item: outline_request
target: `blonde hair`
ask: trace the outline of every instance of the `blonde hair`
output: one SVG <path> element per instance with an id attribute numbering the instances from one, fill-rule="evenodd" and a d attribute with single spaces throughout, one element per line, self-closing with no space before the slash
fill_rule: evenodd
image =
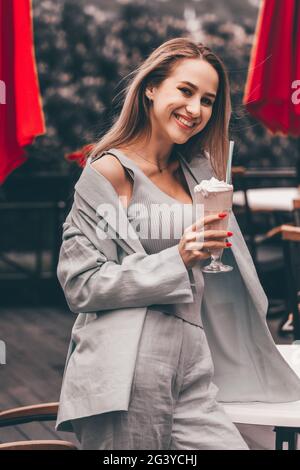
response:
<path id="1" fill-rule="evenodd" d="M 157 87 L 169 76 L 179 60 L 191 58 L 199 58 L 206 61 L 212 65 L 218 74 L 219 80 L 217 95 L 214 103 L 211 117 L 204 129 L 192 137 L 184 144 L 174 144 L 173 150 L 178 151 L 189 162 L 196 156 L 203 157 L 206 151 L 208 153 L 212 167 L 219 180 L 225 177 L 228 150 L 229 145 L 228 134 L 228 129 L 231 112 L 231 106 L 229 82 L 227 72 L 223 63 L 209 48 L 200 43 L 196 43 L 188 38 L 176 38 L 165 42 L 151 53 L 145 61 L 131 74 L 133 77 L 125 88 L 125 100 L 120 114 L 116 121 L 105 135 L 94 145 L 89 155 L 92 159 L 107 150 L 135 143 L 144 132 L 148 138 L 151 134 L 151 123 L 149 109 L 151 103 L 145 95 L 146 88 L 150 85 Z"/>

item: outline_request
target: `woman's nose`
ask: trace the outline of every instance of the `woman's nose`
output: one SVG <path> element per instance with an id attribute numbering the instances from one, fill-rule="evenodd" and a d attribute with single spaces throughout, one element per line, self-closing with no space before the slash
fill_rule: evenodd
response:
<path id="1" fill-rule="evenodd" d="M 188 106 L 186 106 L 187 113 L 191 115 L 192 115 L 193 118 L 200 116 L 201 112 L 201 102 L 200 104 L 199 100 L 195 100 L 192 102 L 190 102 Z"/>

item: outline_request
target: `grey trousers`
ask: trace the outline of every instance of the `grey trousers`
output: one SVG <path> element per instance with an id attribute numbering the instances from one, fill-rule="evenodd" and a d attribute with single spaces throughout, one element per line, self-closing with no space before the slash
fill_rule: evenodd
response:
<path id="1" fill-rule="evenodd" d="M 187 450 L 247 450 L 248 447 L 237 429 L 225 413 L 222 406 L 216 402 L 217 387 L 212 383 L 213 363 L 204 330 L 177 317 L 154 310 L 148 309 L 142 334 L 132 388 L 130 405 L 128 411 L 118 411 L 72 420 L 73 429 L 81 445 L 81 450 L 164 450 L 168 449 Z"/>

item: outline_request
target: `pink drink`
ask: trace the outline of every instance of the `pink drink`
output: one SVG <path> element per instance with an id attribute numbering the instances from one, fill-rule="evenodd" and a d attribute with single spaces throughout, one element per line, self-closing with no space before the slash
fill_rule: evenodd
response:
<path id="1" fill-rule="evenodd" d="M 196 204 L 202 204 L 204 207 L 204 216 L 222 213 L 226 211 L 228 215 L 224 218 L 210 224 L 208 229 L 224 230 L 228 230 L 229 216 L 232 206 L 233 190 L 233 186 L 217 179 L 213 177 L 209 180 L 204 180 L 198 185 L 194 187 L 195 198 Z M 212 250 L 212 256 L 221 257 L 224 249 Z"/>

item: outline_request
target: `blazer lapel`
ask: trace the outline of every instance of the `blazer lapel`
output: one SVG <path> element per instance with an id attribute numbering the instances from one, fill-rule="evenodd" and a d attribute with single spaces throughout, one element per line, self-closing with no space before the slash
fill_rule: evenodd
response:
<path id="1" fill-rule="evenodd" d="M 233 212 L 231 212 L 228 224 L 228 229 L 234 233 L 233 244 L 231 248 L 231 251 L 234 257 L 238 268 L 255 304 L 260 312 L 265 312 L 267 308 L 267 298 L 259 281 L 253 261 L 248 249 Z M 204 179 L 209 179 L 214 175 L 209 162 L 205 157 L 200 158 L 195 158 L 189 163 L 182 159 L 185 170 L 185 174 L 192 176 L 187 179 L 191 193 L 193 192 L 193 187 Z"/>
<path id="2" fill-rule="evenodd" d="M 213 174 L 211 169 L 208 164 L 208 162 L 205 157 L 201 157 L 193 158 L 191 162 L 189 163 L 179 154 L 180 161 L 182 162 L 182 167 L 188 183 L 191 194 L 193 194 L 195 185 L 200 183 L 201 180 L 205 179 L 209 179 Z"/>

